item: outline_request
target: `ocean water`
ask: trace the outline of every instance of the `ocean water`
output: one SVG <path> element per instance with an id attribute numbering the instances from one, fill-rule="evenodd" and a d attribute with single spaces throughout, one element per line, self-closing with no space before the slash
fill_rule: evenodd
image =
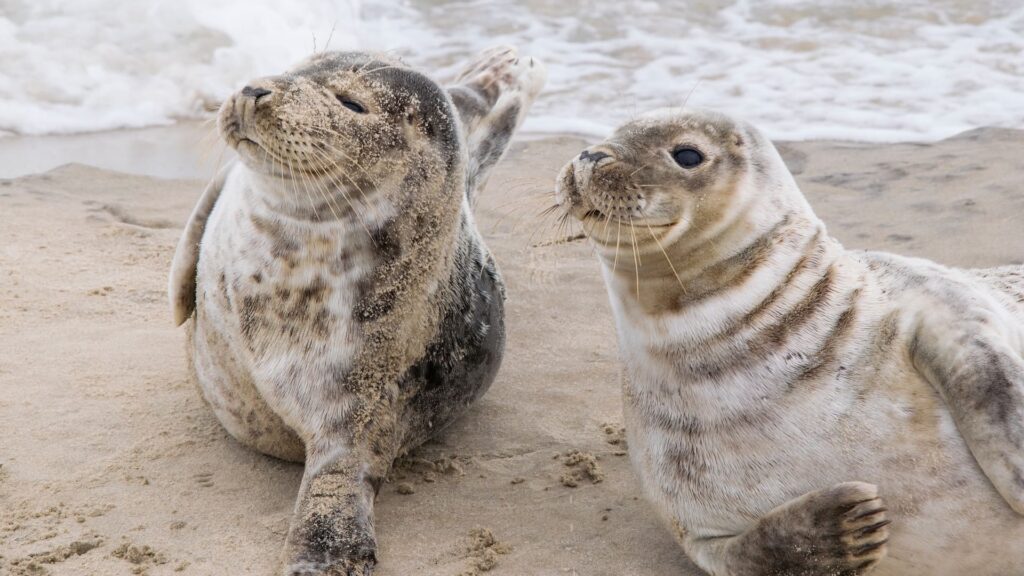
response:
<path id="1" fill-rule="evenodd" d="M 454 75 L 461 62 L 490 45 L 510 44 L 548 64 L 549 82 L 524 128 L 532 132 L 601 135 L 618 123 L 650 108 L 676 106 L 711 108 L 745 117 L 779 139 L 829 138 L 871 141 L 933 140 L 979 126 L 1024 127 L 1024 0 L 840 0 L 811 2 L 800 0 L 541 1 L 446 0 L 147 0 L 0 0 L 0 134 L 60 134 L 169 124 L 181 119 L 208 117 L 221 99 L 253 77 L 278 73 L 318 49 L 358 49 L 391 52 L 442 80 Z"/>

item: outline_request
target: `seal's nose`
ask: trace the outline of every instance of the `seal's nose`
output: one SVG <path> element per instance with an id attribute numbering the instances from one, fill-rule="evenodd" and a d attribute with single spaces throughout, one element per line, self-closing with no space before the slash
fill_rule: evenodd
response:
<path id="1" fill-rule="evenodd" d="M 271 91 L 263 88 L 256 88 L 249 86 L 245 86 L 241 92 L 242 96 L 251 97 L 255 100 L 257 100 L 263 96 L 271 94 Z"/>
<path id="2" fill-rule="evenodd" d="M 592 152 L 585 150 L 580 154 L 579 159 L 582 161 L 587 161 L 591 162 L 595 164 L 604 159 L 610 157 L 610 155 L 606 153 L 598 151 L 596 152 Z"/>

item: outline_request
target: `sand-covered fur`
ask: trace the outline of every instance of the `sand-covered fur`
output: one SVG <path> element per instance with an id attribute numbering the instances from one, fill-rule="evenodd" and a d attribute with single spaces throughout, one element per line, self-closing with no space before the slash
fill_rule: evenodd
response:
<path id="1" fill-rule="evenodd" d="M 491 386 L 504 350 L 504 285 L 474 223 L 469 200 L 503 152 L 543 82 L 543 69 L 531 59 L 519 59 L 513 49 L 497 49 L 483 54 L 460 79 L 455 92 L 476 96 L 480 106 L 463 111 L 437 83 L 397 61 L 360 53 L 320 53 L 286 74 L 252 82 L 223 105 L 219 120 L 221 134 L 242 160 L 206 191 L 181 241 L 171 277 L 171 300 L 177 322 L 196 312 L 189 329 L 191 362 L 205 398 L 225 428 L 240 441 L 279 459 L 304 460 L 306 468 L 284 554 L 285 574 L 370 574 L 377 560 L 372 503 L 395 458 L 442 429 Z"/>

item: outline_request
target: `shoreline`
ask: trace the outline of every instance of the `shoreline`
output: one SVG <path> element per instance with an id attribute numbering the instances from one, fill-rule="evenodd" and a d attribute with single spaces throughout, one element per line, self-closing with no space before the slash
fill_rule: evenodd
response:
<path id="1" fill-rule="evenodd" d="M 169 179 L 209 180 L 219 166 L 235 155 L 216 135 L 212 117 L 205 120 L 182 120 L 169 125 L 67 134 L 33 135 L 5 135 L 0 138 L 0 179 L 12 179 L 46 172 L 67 164 L 81 164 L 122 173 Z M 839 139 L 785 140 L 773 141 L 783 147 L 814 143 L 836 145 L 883 147 L 895 145 L 931 145 L 947 140 L 961 138 L 977 130 L 1015 131 L 1024 129 L 993 127 L 981 127 L 967 130 L 939 140 L 920 140 L 885 142 Z M 571 139 L 587 142 L 598 142 L 602 137 L 589 133 L 532 131 L 520 130 L 515 137 L 514 142 L 530 143 Z"/>

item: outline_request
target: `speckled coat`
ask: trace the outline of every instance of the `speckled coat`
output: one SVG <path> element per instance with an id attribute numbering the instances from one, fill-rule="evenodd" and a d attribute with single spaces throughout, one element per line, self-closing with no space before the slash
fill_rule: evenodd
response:
<path id="1" fill-rule="evenodd" d="M 451 95 L 426 77 L 394 61 L 356 53 L 319 55 L 285 75 L 256 81 L 223 105 L 220 130 L 243 159 L 215 180 L 198 205 L 180 245 L 171 276 L 172 303 L 180 322 L 196 311 L 188 328 L 190 361 L 205 399 L 228 431 L 240 441 L 270 455 L 307 464 L 284 557 L 285 574 L 369 574 L 377 561 L 371 503 L 395 458 L 442 429 L 486 391 L 496 376 L 504 348 L 504 284 L 474 224 L 470 200 L 490 168 L 498 161 L 543 81 L 543 71 L 532 61 L 519 60 L 512 49 L 487 52 L 463 74 Z"/>

